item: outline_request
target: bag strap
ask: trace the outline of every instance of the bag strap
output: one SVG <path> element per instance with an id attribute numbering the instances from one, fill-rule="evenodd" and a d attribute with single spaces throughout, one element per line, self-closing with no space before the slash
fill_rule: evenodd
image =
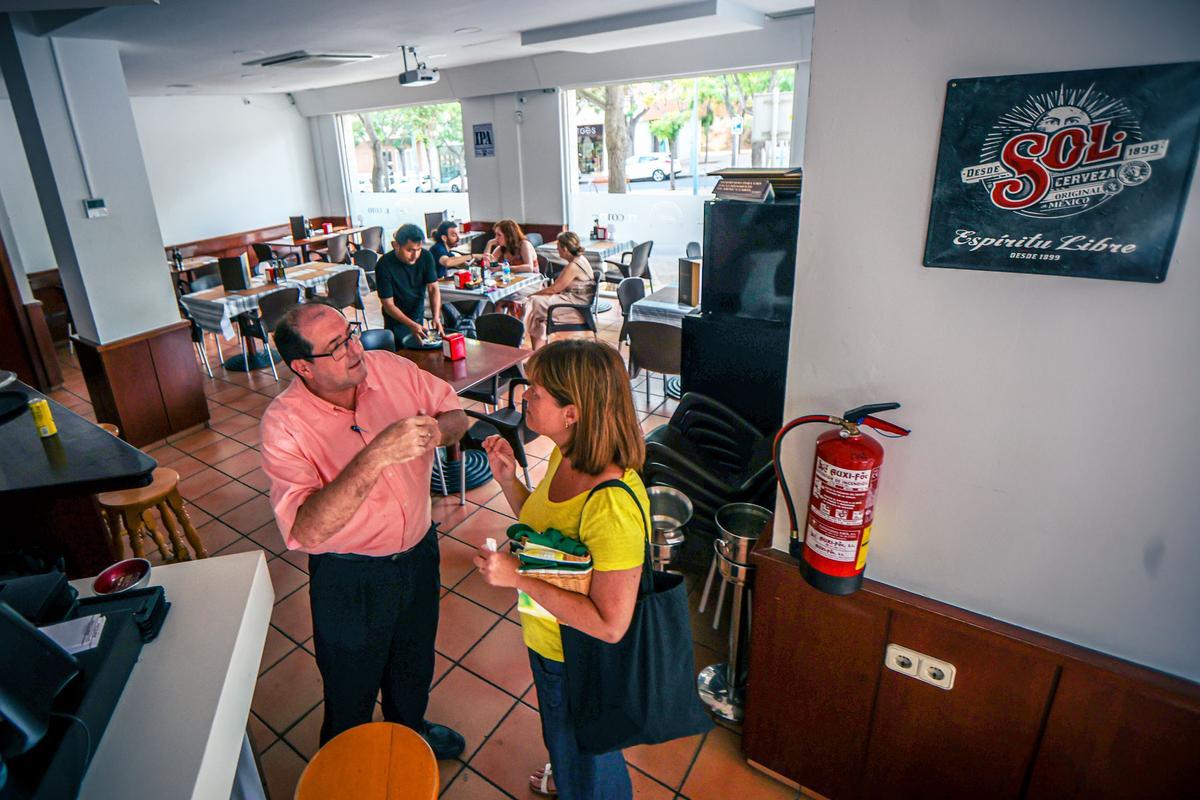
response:
<path id="1" fill-rule="evenodd" d="M 619 487 L 626 492 L 636 505 L 642 518 L 645 545 L 643 567 L 639 589 L 639 597 L 653 592 L 652 566 L 650 544 L 650 533 L 647 520 L 646 513 L 632 488 L 621 479 L 612 479 L 601 482 L 591 489 L 584 503 L 584 509 L 593 495 L 602 489 Z M 582 527 L 582 511 L 581 513 L 581 529 Z"/>

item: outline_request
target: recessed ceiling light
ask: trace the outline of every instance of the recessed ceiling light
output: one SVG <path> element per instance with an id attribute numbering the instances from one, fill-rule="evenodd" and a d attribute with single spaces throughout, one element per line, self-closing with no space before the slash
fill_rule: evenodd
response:
<path id="1" fill-rule="evenodd" d="M 243 79 L 249 78 L 256 77 L 256 73 L 245 73 L 240 76 Z"/>
<path id="2" fill-rule="evenodd" d="M 195 84 L 189 84 L 178 83 L 174 84 L 168 84 L 166 88 L 182 89 L 186 89 L 195 88 Z"/>
<path id="3" fill-rule="evenodd" d="M 232 54 L 239 55 L 264 55 L 265 51 L 261 50 L 251 49 L 239 49 L 232 51 Z"/>
<path id="4" fill-rule="evenodd" d="M 455 34 L 472 34 L 482 32 L 482 28 L 476 27 L 470 26 L 472 27 L 465 27 L 453 30 Z"/>
<path id="5" fill-rule="evenodd" d="M 445 53 L 436 53 L 434 54 L 429 54 L 424 57 L 430 59 L 439 58 L 443 58 L 448 55 Z"/>

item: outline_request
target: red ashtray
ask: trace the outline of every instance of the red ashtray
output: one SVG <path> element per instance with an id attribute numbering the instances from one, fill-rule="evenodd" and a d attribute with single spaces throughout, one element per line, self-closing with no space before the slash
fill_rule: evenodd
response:
<path id="1" fill-rule="evenodd" d="M 145 587 L 149 582 L 151 570 L 151 563 L 143 558 L 131 558 L 110 565 L 95 578 L 93 584 L 93 591 L 98 595 L 110 595 Z"/>

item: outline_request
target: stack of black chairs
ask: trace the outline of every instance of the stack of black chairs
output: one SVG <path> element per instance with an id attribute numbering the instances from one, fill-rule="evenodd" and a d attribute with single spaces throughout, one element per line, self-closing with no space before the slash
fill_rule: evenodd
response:
<path id="1" fill-rule="evenodd" d="M 714 522 L 715 513 L 723 505 L 736 502 L 754 503 L 772 509 L 776 481 L 772 460 L 772 440 L 735 412 L 717 401 L 693 392 L 684 395 L 669 422 L 646 435 L 646 462 L 643 469 L 643 477 L 647 485 L 666 485 L 683 492 L 693 502 L 694 514 L 688 526 L 689 532 L 707 534 L 706 540 L 685 546 L 685 559 L 702 558 L 704 567 L 711 556 L 711 539 L 719 535 Z"/>

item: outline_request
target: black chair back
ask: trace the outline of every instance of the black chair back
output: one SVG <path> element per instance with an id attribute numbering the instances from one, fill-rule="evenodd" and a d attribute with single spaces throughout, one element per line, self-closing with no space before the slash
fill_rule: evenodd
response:
<path id="1" fill-rule="evenodd" d="M 382 252 L 383 226 L 373 226 L 362 232 L 362 242 L 361 249 L 371 251 L 377 254 Z"/>
<path id="2" fill-rule="evenodd" d="M 697 259 L 701 258 L 701 246 L 699 242 L 692 241 L 686 244 L 685 255 L 687 259 Z"/>
<path id="3" fill-rule="evenodd" d="M 364 350 L 386 350 L 392 352 L 396 352 L 396 343 L 392 331 L 385 328 L 369 329 L 362 331 L 360 340 Z"/>
<path id="4" fill-rule="evenodd" d="M 283 289 L 260 295 L 258 302 L 259 310 L 259 324 L 263 335 L 255 337 L 263 339 L 269 334 L 288 311 L 300 303 L 300 289 L 296 287 L 288 287 Z"/>
<path id="5" fill-rule="evenodd" d="M 589 300 L 587 304 L 558 304 L 549 306 L 547 310 L 546 335 L 548 337 L 557 332 L 576 332 L 589 331 L 595 334 L 599 331 L 595 316 L 599 292 L 599 285 L 603 277 L 603 272 L 597 268 L 593 268 L 593 281 L 589 293 Z M 582 317 L 582 322 L 560 322 L 556 320 L 556 315 L 562 314 L 565 318 L 567 313 L 564 309 L 572 311 Z"/>
<path id="6" fill-rule="evenodd" d="M 626 329 L 630 344 L 630 357 L 631 365 L 657 373 L 668 375 L 677 375 L 681 372 L 682 329 L 665 323 L 644 321 L 634 321 L 627 324 Z"/>
<path id="7" fill-rule="evenodd" d="M 344 233 L 327 240 L 327 248 L 325 256 L 326 260 L 332 263 L 349 263 L 348 242 L 348 236 Z"/>
<path id="8" fill-rule="evenodd" d="M 649 258 L 653 245 L 653 239 L 639 244 L 633 248 L 626 277 L 646 278 L 649 277 Z"/>
<path id="9" fill-rule="evenodd" d="M 256 242 L 251 244 L 251 248 L 257 260 L 261 263 L 274 260 L 275 256 L 273 250 L 264 243 Z"/>
<path id="10" fill-rule="evenodd" d="M 624 278 L 618 286 L 617 294 L 623 317 L 628 318 L 630 308 L 633 303 L 645 297 L 645 284 L 641 278 L 632 278 Z"/>
<path id="11" fill-rule="evenodd" d="M 483 232 L 470 241 L 470 253 L 473 255 L 479 255 L 484 252 L 491 237 L 487 232 Z"/>
<path id="12" fill-rule="evenodd" d="M 511 315 L 498 313 L 481 314 L 474 321 L 477 340 L 514 347 L 521 347 L 525 334 L 525 326 L 522 321 Z"/>
<path id="13" fill-rule="evenodd" d="M 369 249 L 360 249 L 355 251 L 352 257 L 353 263 L 360 268 L 369 273 L 373 273 L 380 257 L 376 251 Z"/>
<path id="14" fill-rule="evenodd" d="M 358 287 L 359 279 L 358 269 L 349 269 L 331 276 L 328 280 L 326 285 L 327 297 L 331 305 L 341 309 L 350 306 L 357 307 L 359 299 Z"/>
<path id="15" fill-rule="evenodd" d="M 204 275 L 190 282 L 189 287 L 190 292 L 197 292 L 217 287 L 222 285 L 221 275 L 211 274 L 209 275 Z"/>

